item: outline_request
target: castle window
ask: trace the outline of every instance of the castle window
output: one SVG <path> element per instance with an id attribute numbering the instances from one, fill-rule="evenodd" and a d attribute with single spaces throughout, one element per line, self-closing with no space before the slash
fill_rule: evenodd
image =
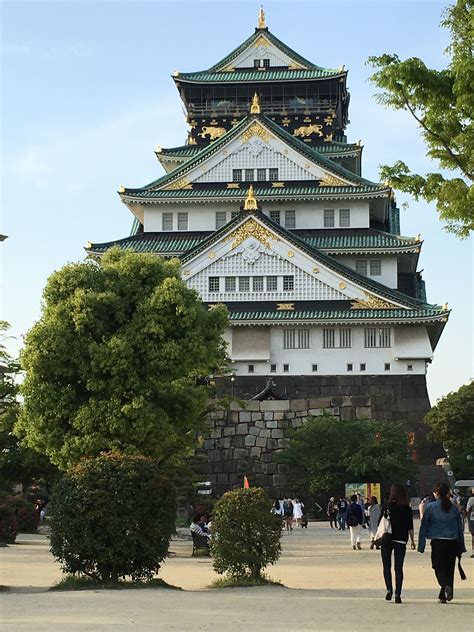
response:
<path id="1" fill-rule="evenodd" d="M 335 225 L 335 216 L 334 209 L 328 209 L 324 210 L 324 227 L 327 228 L 333 228 Z"/>
<path id="2" fill-rule="evenodd" d="M 270 168 L 269 171 L 269 180 L 272 181 L 277 181 L 278 179 L 278 168 Z"/>
<path id="3" fill-rule="evenodd" d="M 188 213 L 186 212 L 180 212 L 178 213 L 177 222 L 177 226 L 178 230 L 188 230 Z"/>
<path id="4" fill-rule="evenodd" d="M 296 226 L 296 220 L 295 216 L 296 214 L 294 210 L 289 210 L 285 211 L 285 227 L 290 229 L 294 229 Z"/>
<path id="5" fill-rule="evenodd" d="M 342 348 L 350 348 L 351 346 L 351 329 L 349 328 L 341 328 L 339 331 L 339 347 Z"/>
<path id="6" fill-rule="evenodd" d="M 275 373 L 277 368 L 277 365 L 275 364 L 271 364 L 270 367 L 270 372 Z"/>
<path id="7" fill-rule="evenodd" d="M 356 260 L 356 271 L 357 273 L 362 275 L 367 276 L 367 260 Z"/>
<path id="8" fill-rule="evenodd" d="M 360 366 L 360 370 L 361 372 L 365 372 L 366 370 L 366 365 L 365 363 L 361 363 Z"/>
<path id="9" fill-rule="evenodd" d="M 335 331 L 336 330 L 327 328 L 323 329 L 323 348 L 334 348 L 335 346 Z"/>
<path id="10" fill-rule="evenodd" d="M 245 181 L 249 182 L 254 180 L 254 170 L 252 169 L 245 169 Z"/>
<path id="11" fill-rule="evenodd" d="M 348 363 L 347 366 L 347 372 L 352 372 L 353 370 L 353 365 L 352 363 Z"/>
<path id="12" fill-rule="evenodd" d="M 167 213 L 167 212 L 162 214 L 162 230 L 165 231 L 172 231 L 173 229 L 173 214 L 171 213 Z"/>
<path id="13" fill-rule="evenodd" d="M 265 181 L 266 179 L 266 169 L 260 168 L 258 169 L 257 170 L 257 181 Z"/>
<path id="14" fill-rule="evenodd" d="M 413 366 L 412 364 L 408 364 L 407 367 L 407 371 L 413 371 Z"/>
<path id="15" fill-rule="evenodd" d="M 264 290 L 263 283 L 263 276 L 257 276 L 252 278 L 252 288 L 254 292 L 261 292 Z"/>
<path id="16" fill-rule="evenodd" d="M 235 292 L 236 288 L 236 278 L 234 277 L 225 277 L 225 291 L 228 292 Z"/>
<path id="17" fill-rule="evenodd" d="M 379 346 L 382 348 L 387 348 L 391 347 L 391 345 L 390 328 L 386 327 L 384 328 L 380 328 L 379 331 Z"/>
<path id="18" fill-rule="evenodd" d="M 390 363 L 385 363 L 384 365 L 384 369 L 385 371 L 389 371 L 391 370 L 391 366 Z"/>
<path id="19" fill-rule="evenodd" d="M 209 292 L 219 292 L 220 281 L 219 277 L 209 277 L 208 280 L 208 284 Z"/>
<path id="20" fill-rule="evenodd" d="M 266 287 L 267 291 L 277 291 L 278 287 L 278 277 L 276 276 L 267 276 L 266 281 Z"/>
<path id="21" fill-rule="evenodd" d="M 233 174 L 232 178 L 234 182 L 238 182 L 242 181 L 242 169 L 233 169 Z"/>
<path id="22" fill-rule="evenodd" d="M 283 364 L 283 372 L 289 372 L 289 364 Z"/>
<path id="23" fill-rule="evenodd" d="M 248 367 L 248 373 L 254 373 L 254 366 L 253 364 L 249 364 Z"/>
<path id="24" fill-rule="evenodd" d="M 267 68 L 270 66 L 270 59 L 263 59 L 263 65 L 266 69 Z"/>
<path id="25" fill-rule="evenodd" d="M 317 372 L 318 370 L 318 364 L 312 364 L 312 370 L 313 372 Z"/>
<path id="26" fill-rule="evenodd" d="M 293 291 L 294 289 L 294 276 L 290 275 L 287 275 L 283 276 L 283 290 L 286 291 Z"/>
<path id="27" fill-rule="evenodd" d="M 381 274 L 381 260 L 371 260 L 370 263 L 370 276 L 380 276 Z"/>
<path id="28" fill-rule="evenodd" d="M 350 227 L 350 210 L 348 209 L 340 209 L 339 212 L 339 227 Z"/>
<path id="29" fill-rule="evenodd" d="M 370 328 L 366 328 L 364 332 L 365 340 L 365 347 L 368 348 L 387 348 L 391 347 L 391 336 L 389 327 L 379 328 L 372 327 Z"/>
<path id="30" fill-rule="evenodd" d="M 254 66 L 255 68 L 259 68 L 260 66 L 260 59 L 254 59 L 253 62 L 254 62 Z"/>
<path id="31" fill-rule="evenodd" d="M 304 329 L 297 328 L 293 329 L 284 329 L 284 333 L 283 346 L 284 349 L 305 349 L 310 348 L 310 334 L 309 329 Z"/>
<path id="32" fill-rule="evenodd" d="M 242 292 L 248 292 L 250 288 L 250 277 L 239 277 L 239 291 Z"/>
<path id="33" fill-rule="evenodd" d="M 227 216 L 226 211 L 217 211 L 215 214 L 215 225 L 216 229 L 220 229 L 222 227 L 226 224 Z"/>
<path id="34" fill-rule="evenodd" d="M 280 211 L 278 210 L 272 210 L 269 212 L 269 216 L 271 220 L 279 224 L 280 224 Z"/>

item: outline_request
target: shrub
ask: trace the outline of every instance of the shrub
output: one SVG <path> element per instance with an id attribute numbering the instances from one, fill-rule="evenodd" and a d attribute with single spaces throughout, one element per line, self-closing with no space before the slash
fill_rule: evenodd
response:
<path id="1" fill-rule="evenodd" d="M 35 510 L 35 504 L 26 501 L 20 496 L 11 496 L 4 499 L 4 500 L 12 509 L 16 518 L 16 530 L 20 533 L 36 533 L 39 522 L 39 512 Z"/>
<path id="2" fill-rule="evenodd" d="M 149 458 L 140 456 L 126 456 L 118 454 L 102 454 L 98 457 L 83 460 L 66 473 L 53 490 L 50 515 L 51 535 L 51 550 L 55 558 L 59 560 L 65 572 L 84 575 L 102 582 L 113 582 L 129 577 L 135 581 L 149 580 L 157 572 L 167 554 L 171 536 L 174 530 L 175 507 L 175 490 L 171 482 L 162 476 L 158 464 Z"/>
<path id="3" fill-rule="evenodd" d="M 0 499 L 0 543 L 5 544 L 13 544 L 15 541 L 17 533 L 17 523 L 14 509 L 7 499 Z"/>
<path id="4" fill-rule="evenodd" d="M 271 512 L 272 504 L 265 491 L 261 488 L 250 488 L 234 490 L 226 493 L 216 504 L 213 511 L 211 549 L 214 569 L 221 574 L 226 573 L 236 579 L 246 579 L 251 578 L 256 581 L 263 581 L 262 571 L 267 565 L 275 563 L 281 554 L 281 519 Z"/>

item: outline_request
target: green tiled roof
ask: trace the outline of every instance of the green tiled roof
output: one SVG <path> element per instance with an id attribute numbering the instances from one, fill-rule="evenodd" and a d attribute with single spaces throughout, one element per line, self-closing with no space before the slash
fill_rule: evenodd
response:
<path id="1" fill-rule="evenodd" d="M 242 311 L 229 313 L 229 320 L 231 323 L 255 321 L 311 321 L 316 320 L 339 321 L 354 321 L 367 320 L 372 321 L 389 320 L 410 321 L 422 319 L 423 320 L 438 320 L 447 316 L 449 312 L 440 308 L 423 308 L 419 309 L 369 309 L 362 310 L 356 309 L 323 311 L 311 310 L 299 311 L 295 310 L 263 311 Z"/>
<path id="2" fill-rule="evenodd" d="M 269 31 L 267 27 L 263 29 L 255 29 L 254 33 L 241 44 L 225 57 L 211 67 L 208 71 L 217 71 L 223 67 L 227 66 L 243 52 L 247 48 L 252 45 L 254 41 L 258 39 L 263 34 L 273 44 L 284 53 L 298 63 L 308 68 L 323 70 L 335 70 L 321 68 L 306 59 L 289 47 Z"/>
<path id="3" fill-rule="evenodd" d="M 177 76 L 173 77 L 176 82 L 199 83 L 255 83 L 287 81 L 291 80 L 302 81 L 316 79 L 321 79 L 346 75 L 344 71 L 333 69 L 324 69 L 316 68 L 297 70 L 299 69 L 273 69 L 270 67 L 263 70 L 256 70 L 252 69 L 246 70 L 237 70 L 230 72 L 216 72 L 202 71 L 191 73 L 181 73 Z"/>
<path id="4" fill-rule="evenodd" d="M 353 250 L 363 251 L 374 250 L 381 252 L 406 250 L 410 251 L 420 245 L 412 238 L 398 236 L 378 231 L 371 230 L 358 234 L 345 234 L 342 229 L 340 235 L 334 234 L 322 230 L 317 232 L 308 230 L 293 232 L 305 243 L 312 248 L 328 252 L 341 252 Z M 90 252 L 103 253 L 116 244 L 122 249 L 137 252 L 162 254 L 166 256 L 175 255 L 183 255 L 213 234 L 208 232 L 194 233 L 144 233 L 136 234 L 135 222 L 131 237 L 104 243 L 91 245 Z"/>
<path id="5" fill-rule="evenodd" d="M 137 194 L 163 187 L 167 184 L 170 184 L 182 177 L 193 168 L 217 152 L 246 128 L 253 120 L 258 120 L 266 126 L 273 133 L 282 140 L 287 143 L 296 151 L 329 171 L 355 184 L 359 190 L 361 185 L 366 185 L 378 190 L 387 190 L 384 186 L 365 179 L 342 167 L 319 153 L 315 149 L 311 149 L 302 141 L 287 132 L 281 127 L 263 114 L 255 115 L 249 114 L 220 138 L 209 145 L 201 151 L 169 173 L 143 187 L 135 189 L 126 188 L 121 195 L 125 196 Z M 182 192 L 180 189 L 172 193 Z M 351 189 L 354 193 L 358 192 Z"/>

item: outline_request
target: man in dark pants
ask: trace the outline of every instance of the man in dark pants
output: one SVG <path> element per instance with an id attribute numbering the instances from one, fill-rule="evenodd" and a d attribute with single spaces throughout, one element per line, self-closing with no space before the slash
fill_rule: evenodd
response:
<path id="1" fill-rule="evenodd" d="M 337 517 L 337 508 L 336 504 L 335 499 L 334 497 L 331 497 L 327 507 L 327 514 L 329 518 L 331 528 L 334 528 L 339 529 L 340 527 L 338 526 Z"/>

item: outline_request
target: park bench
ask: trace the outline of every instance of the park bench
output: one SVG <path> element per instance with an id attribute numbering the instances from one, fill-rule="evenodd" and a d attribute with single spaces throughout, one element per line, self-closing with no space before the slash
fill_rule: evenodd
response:
<path id="1" fill-rule="evenodd" d="M 210 555 L 209 542 L 208 538 L 199 535 L 193 532 L 191 532 L 193 544 L 192 556 L 194 556 L 195 552 L 199 550 L 205 550 L 207 555 Z"/>

